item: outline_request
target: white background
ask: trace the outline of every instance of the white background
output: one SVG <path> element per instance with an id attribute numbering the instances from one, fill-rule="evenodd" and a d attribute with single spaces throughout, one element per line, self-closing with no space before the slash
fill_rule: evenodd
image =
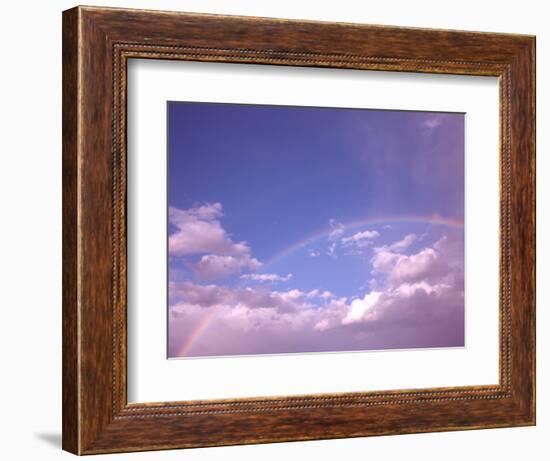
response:
<path id="1" fill-rule="evenodd" d="M 2 457 L 8 459 L 69 459 L 70 455 L 60 451 L 61 397 L 61 11 L 74 5 L 68 1 L 5 2 L 0 19 L 0 30 L 3 55 L 0 91 L 0 120 L 2 128 L 0 139 L 0 192 L 2 224 L 0 232 L 1 307 L 0 342 L 2 353 L 2 378 L 0 385 L 2 399 Z M 305 2 L 276 0 L 260 2 L 255 0 L 137 1 L 111 1 L 110 5 L 119 6 L 354 22 L 537 34 L 538 66 L 537 110 L 538 114 L 538 268 L 538 427 L 323 441 L 118 455 L 118 459 L 238 460 L 277 459 L 378 459 L 461 460 L 486 456 L 500 460 L 547 459 L 550 433 L 550 364 L 549 317 L 546 313 L 549 291 L 543 287 L 550 255 L 542 236 L 550 232 L 549 218 L 542 213 L 550 198 L 550 181 L 543 182 L 549 164 L 542 154 L 548 149 L 549 135 L 541 129 L 550 125 L 550 96 L 544 84 L 550 77 L 550 33 L 545 2 L 526 0 L 520 2 L 491 1 L 483 2 L 466 0 L 446 4 L 439 1 L 411 1 L 360 2 L 352 0 Z"/>
<path id="2" fill-rule="evenodd" d="M 133 402 L 170 401 L 200 399 L 443 387 L 458 385 L 489 385 L 498 383 L 498 322 L 499 128 L 498 78 L 481 77 L 267 66 L 167 61 L 135 60 L 128 66 L 128 237 L 129 241 L 128 262 L 128 399 Z M 167 297 L 166 160 L 166 104 L 167 100 L 235 103 L 446 111 L 466 113 L 465 162 L 466 166 L 465 261 L 466 347 L 322 354 L 306 354 L 166 360 L 166 301 Z"/>

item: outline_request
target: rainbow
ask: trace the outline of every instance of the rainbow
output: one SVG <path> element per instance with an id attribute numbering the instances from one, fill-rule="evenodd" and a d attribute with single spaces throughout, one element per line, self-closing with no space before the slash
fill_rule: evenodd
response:
<path id="1" fill-rule="evenodd" d="M 429 216 L 409 216 L 407 215 L 395 216 L 373 217 L 350 221 L 342 223 L 344 231 L 352 230 L 370 225 L 402 223 L 419 223 L 444 226 L 454 228 L 464 228 L 464 220 L 455 218 L 445 218 L 436 214 Z M 327 238 L 334 228 L 328 225 L 298 241 L 293 243 L 274 255 L 263 263 L 262 270 L 293 253 L 323 238 Z M 215 315 L 216 310 L 213 306 L 207 315 L 199 321 L 190 335 L 183 342 L 177 353 L 177 357 L 183 357 L 187 355 L 203 332 L 204 332 Z"/>
<path id="2" fill-rule="evenodd" d="M 464 228 L 464 222 L 462 219 L 450 218 L 445 218 L 438 215 L 426 216 L 410 216 L 405 215 L 401 216 L 375 217 L 361 219 L 346 222 L 342 224 L 345 231 L 353 230 L 367 225 L 400 223 L 404 222 L 411 223 L 411 222 L 445 226 L 455 228 Z M 333 230 L 331 226 L 326 226 L 321 229 L 290 245 L 274 255 L 266 261 L 262 267 L 262 270 L 292 253 L 317 241 L 328 236 Z"/>
<path id="3" fill-rule="evenodd" d="M 199 321 L 192 332 L 186 340 L 185 339 L 177 352 L 177 357 L 183 357 L 187 355 L 187 354 L 193 346 L 195 342 L 202 333 L 207 327 L 210 322 L 214 316 L 216 309 L 215 307 L 211 307 L 210 312 Z"/>

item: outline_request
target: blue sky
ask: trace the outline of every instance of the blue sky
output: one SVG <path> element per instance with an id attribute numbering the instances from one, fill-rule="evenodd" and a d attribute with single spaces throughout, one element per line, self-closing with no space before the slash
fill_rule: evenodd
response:
<path id="1" fill-rule="evenodd" d="M 291 293 L 330 292 L 332 299 L 363 299 L 371 293 L 398 289 L 391 268 L 375 269 L 385 250 L 409 236 L 405 246 L 395 246 L 394 263 L 419 254 L 424 250 L 435 248 L 441 239 L 463 240 L 464 198 L 464 115 L 446 113 L 174 102 L 168 104 L 168 130 L 170 233 L 169 279 L 173 286 L 183 283 L 229 290 L 269 290 L 273 293 Z M 193 310 L 183 290 L 175 290 L 180 294 L 170 297 L 170 307 L 179 306 L 180 318 Z M 219 311 L 237 312 L 236 293 L 228 291 L 225 296 L 232 301 L 219 300 Z M 174 328 L 172 351 L 177 348 L 194 329 Z M 275 345 L 266 352 L 252 344 L 237 353 L 289 352 Z M 207 348 L 217 355 L 225 355 L 223 345 Z M 341 344 L 342 349 L 370 348 L 367 340 L 364 346 Z M 307 304 L 311 309 L 324 310 L 326 303 L 317 305 L 312 301 Z M 197 343 L 190 354 L 203 355 Z M 264 313 L 271 308 L 269 303 L 258 306 Z M 225 327 L 239 331 L 238 325 L 228 325 L 225 315 Z M 199 310 L 194 321 L 206 312 Z"/>

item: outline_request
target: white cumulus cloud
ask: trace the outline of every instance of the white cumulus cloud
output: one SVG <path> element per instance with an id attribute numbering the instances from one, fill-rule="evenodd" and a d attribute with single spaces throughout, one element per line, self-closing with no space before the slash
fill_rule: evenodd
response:
<path id="1" fill-rule="evenodd" d="M 334 240 L 338 238 L 343 234 L 345 230 L 345 226 L 341 223 L 332 218 L 329 221 L 330 230 L 329 235 L 329 240 Z"/>
<path id="2" fill-rule="evenodd" d="M 254 273 L 250 274 L 244 274 L 240 276 L 241 279 L 246 280 L 262 282 L 285 282 L 291 279 L 293 275 L 292 273 L 289 273 L 285 276 L 281 276 L 277 274 L 265 273 L 261 274 Z"/>
<path id="3" fill-rule="evenodd" d="M 235 242 L 222 226 L 219 219 L 223 216 L 222 204 L 218 203 L 207 203 L 203 205 L 198 205 L 188 209 L 181 209 L 174 207 L 169 207 L 169 222 L 177 230 L 169 236 L 169 256 L 174 257 L 187 257 L 195 255 L 202 255 L 198 262 L 189 263 L 198 276 L 205 279 L 214 279 L 226 277 L 235 273 L 246 271 L 255 271 L 261 268 L 262 263 L 252 256 L 250 248 L 246 241 Z"/>
<path id="4" fill-rule="evenodd" d="M 346 247 L 352 247 L 357 249 L 361 249 L 366 247 L 372 245 L 375 238 L 379 237 L 379 232 L 375 230 L 364 230 L 366 231 L 358 232 L 348 237 L 343 237 L 341 240 L 342 245 Z"/>

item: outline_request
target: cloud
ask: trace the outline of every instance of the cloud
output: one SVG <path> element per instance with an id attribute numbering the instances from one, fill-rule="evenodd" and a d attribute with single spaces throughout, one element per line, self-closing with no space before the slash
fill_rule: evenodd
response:
<path id="1" fill-rule="evenodd" d="M 437 251 L 433 248 L 426 248 L 411 256 L 401 255 L 397 258 L 395 265 L 390 272 L 390 281 L 399 283 L 404 282 L 413 282 L 437 276 L 447 269 L 445 261 L 442 254 Z"/>
<path id="2" fill-rule="evenodd" d="M 295 312 L 312 306 L 307 293 L 294 289 L 283 291 L 272 291 L 263 287 L 229 287 L 212 284 L 206 285 L 196 284 L 192 282 L 171 282 L 170 287 L 170 305 L 174 306 L 171 310 L 176 312 L 184 310 L 188 305 L 203 309 L 214 308 L 223 309 L 240 308 L 242 312 L 260 309 L 272 309 L 277 312 L 282 313 Z"/>
<path id="3" fill-rule="evenodd" d="M 394 243 L 386 247 L 388 250 L 400 252 L 406 250 L 411 244 L 415 242 L 418 238 L 416 234 L 407 234 L 401 240 Z"/>
<path id="4" fill-rule="evenodd" d="M 376 248 L 371 261 L 374 272 L 385 273 L 389 284 L 394 285 L 407 282 L 414 282 L 422 280 L 432 280 L 446 275 L 455 267 L 463 268 L 463 262 L 460 258 L 464 255 L 462 241 L 455 237 L 451 239 L 447 236 L 440 239 L 431 247 L 426 247 L 415 253 L 408 255 L 400 253 L 418 238 L 413 234 L 409 234 L 401 240 L 393 244 Z"/>
<path id="5" fill-rule="evenodd" d="M 364 320 L 367 312 L 377 305 L 378 300 L 380 299 L 381 293 L 376 291 L 371 292 L 366 294 L 363 299 L 354 299 L 351 304 L 347 314 L 342 320 L 342 324 L 347 324 L 362 320 Z"/>
<path id="6" fill-rule="evenodd" d="M 436 115 L 437 116 L 435 116 L 424 121 L 423 125 L 430 130 L 434 129 L 442 124 L 442 119 L 441 117 Z"/>
<path id="7" fill-rule="evenodd" d="M 369 231 L 371 230 L 367 230 L 365 231 L 356 233 L 349 237 L 343 238 L 342 239 L 342 243 L 347 244 L 345 243 L 350 243 L 357 242 L 365 240 L 373 239 L 379 236 L 380 234 L 375 230 Z"/>
<path id="8" fill-rule="evenodd" d="M 424 134 L 431 134 L 435 129 L 439 127 L 444 123 L 448 116 L 448 114 L 442 113 L 434 114 L 430 117 L 423 121 L 422 126 L 424 130 Z"/>
<path id="9" fill-rule="evenodd" d="M 169 237 L 169 256 L 174 257 L 180 257 L 184 258 L 195 255 L 202 255 L 197 262 L 188 262 L 198 276 L 204 279 L 214 279 L 226 277 L 247 270 L 255 271 L 261 268 L 261 262 L 251 256 L 251 250 L 246 241 L 235 242 L 222 226 L 219 219 L 223 216 L 222 204 L 218 203 L 208 203 L 185 210 L 169 206 L 169 223 L 177 229 Z"/>
<path id="10" fill-rule="evenodd" d="M 364 231 L 356 233 L 351 236 L 341 238 L 341 244 L 345 247 L 350 247 L 358 249 L 362 249 L 369 246 L 373 244 L 372 240 L 376 238 L 381 234 L 375 230 L 366 230 Z"/>
<path id="11" fill-rule="evenodd" d="M 192 266 L 197 275 L 203 279 L 217 279 L 227 277 L 235 273 L 241 272 L 245 270 L 257 270 L 261 268 L 262 264 L 256 259 L 247 254 L 240 254 L 236 256 L 222 255 L 206 255 L 202 256 L 198 263 L 197 263 Z"/>
<path id="12" fill-rule="evenodd" d="M 286 276 L 282 276 L 275 274 L 244 274 L 240 276 L 241 279 L 262 282 L 284 282 L 288 281 L 292 278 L 293 274 L 289 272 Z"/>
<path id="13" fill-rule="evenodd" d="M 169 349 L 174 355 L 193 332 L 193 326 L 199 324 L 208 314 L 209 326 L 189 351 L 190 356 L 358 350 L 413 347 L 437 347 L 460 346 L 464 344 L 464 314 L 463 239 L 459 233 L 441 238 L 433 244 L 411 254 L 393 252 L 388 249 L 378 252 L 373 259 L 384 253 L 386 261 L 373 269 L 378 280 L 367 293 L 353 299 L 339 298 L 330 292 L 314 289 L 307 292 L 299 290 L 273 291 L 264 286 L 243 287 L 229 287 L 212 284 L 202 285 L 189 282 L 171 282 L 170 287 Z"/>
<path id="14" fill-rule="evenodd" d="M 346 254 L 360 254 L 362 249 L 372 245 L 372 240 L 376 238 L 380 235 L 378 231 L 374 230 L 367 230 L 359 232 L 347 237 L 343 237 L 345 230 L 345 226 L 334 219 L 329 220 L 330 231 L 328 235 L 328 240 L 329 244 L 327 248 L 327 255 L 336 258 L 337 256 L 337 250 L 340 245 L 348 250 Z M 318 256 L 318 253 L 310 251 L 310 256 Z"/>
<path id="15" fill-rule="evenodd" d="M 334 240 L 338 238 L 343 234 L 345 230 L 345 226 L 341 223 L 337 221 L 334 219 L 330 219 L 329 222 L 330 229 L 331 229 L 328 236 L 329 240 Z"/>
<path id="16" fill-rule="evenodd" d="M 390 272 L 394 266 L 400 255 L 387 250 L 384 246 L 379 248 L 375 248 L 375 253 L 371 260 L 372 267 L 374 272 Z"/>
<path id="17" fill-rule="evenodd" d="M 404 251 L 413 243 L 418 239 L 417 235 L 412 233 L 406 235 L 400 240 L 391 244 L 374 248 L 374 255 L 371 261 L 374 271 L 383 272 L 390 272 L 394 267 L 400 258 L 400 253 Z"/>
<path id="18" fill-rule="evenodd" d="M 181 256 L 205 253 L 228 255 L 246 254 L 251 250 L 245 242 L 234 243 L 219 222 L 219 218 L 223 215 L 221 203 L 208 203 L 201 206 L 197 206 L 184 210 L 169 206 L 169 223 L 178 229 L 169 238 L 169 254 L 175 256 Z"/>
<path id="19" fill-rule="evenodd" d="M 318 297 L 322 299 L 327 300 L 333 298 L 334 296 L 329 290 L 322 291 L 318 289 L 315 289 L 308 292 L 307 295 L 308 298 L 316 298 Z"/>
<path id="20" fill-rule="evenodd" d="M 407 234 L 400 240 L 391 244 L 374 248 L 374 255 L 371 261 L 374 271 L 383 272 L 389 272 L 395 265 L 399 258 L 399 254 L 408 248 L 411 244 L 417 240 L 416 234 Z"/>
<path id="21" fill-rule="evenodd" d="M 320 252 L 310 249 L 308 252 L 309 257 L 316 257 L 320 256 Z"/>

